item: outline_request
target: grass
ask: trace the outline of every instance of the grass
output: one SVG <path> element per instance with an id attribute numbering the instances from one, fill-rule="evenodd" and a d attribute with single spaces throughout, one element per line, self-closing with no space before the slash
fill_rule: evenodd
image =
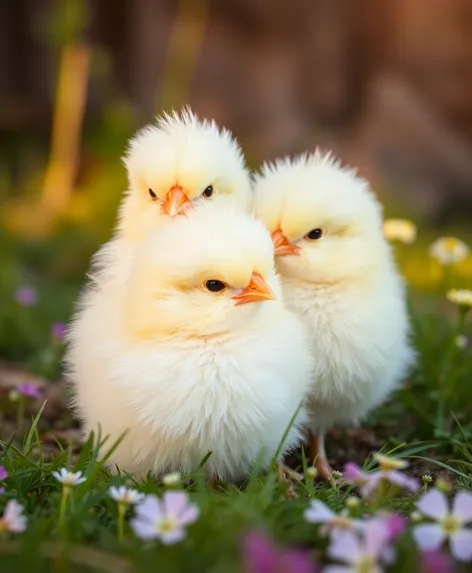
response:
<path id="1" fill-rule="evenodd" d="M 119 177 L 104 178 L 100 212 L 105 213 L 100 224 L 83 225 L 91 212 L 88 202 L 93 192 L 84 192 L 76 211 L 50 236 L 34 241 L 2 231 L 0 259 L 0 355 L 4 361 L 0 366 L 0 463 L 8 472 L 4 494 L 0 496 L 0 513 L 11 498 L 23 504 L 29 523 L 24 534 L 0 534 L 0 571 L 119 572 L 156 570 L 229 572 L 243 571 L 242 537 L 249 531 L 263 531 L 281 547 L 293 546 L 307 550 L 312 561 L 325 561 L 327 542 L 315 525 L 307 523 L 303 516 L 311 498 L 321 500 L 335 511 L 347 510 L 357 516 L 385 509 L 409 516 L 420 493 L 412 495 L 393 489 L 374 502 L 361 501 L 355 508 L 346 509 L 346 501 L 357 491 L 351 486 L 332 486 L 310 479 L 310 468 L 301 453 L 289 460 L 296 473 L 289 483 L 282 481 L 275 467 L 265 474 L 255 471 L 245 484 L 222 484 L 216 492 L 204 480 L 201 468 L 180 482 L 200 509 L 200 517 L 180 544 L 173 546 L 139 540 L 128 523 L 133 511 L 128 509 L 123 541 L 117 538 L 118 505 L 109 497 L 109 486 L 126 483 L 145 493 L 162 495 L 166 486 L 151 479 L 136 484 L 131 476 L 110 474 L 97 459 L 99 439 L 92 436 L 86 444 L 79 443 L 77 428 L 67 408 L 67 391 L 60 380 L 61 342 L 51 334 L 51 323 L 68 319 L 90 256 L 108 234 L 116 201 L 109 199 L 112 187 L 122 183 Z M 418 363 L 412 375 L 390 401 L 373 413 L 361 430 L 334 430 L 327 444 L 331 461 L 338 470 L 351 460 L 370 470 L 375 466 L 370 453 L 380 449 L 409 460 L 411 473 L 419 478 L 426 472 L 455 490 L 472 490 L 472 360 L 470 316 L 460 332 L 470 337 L 468 348 L 458 348 L 455 342 L 458 334 L 458 309 L 443 296 L 450 286 L 470 287 L 472 275 L 470 257 L 446 276 L 442 268 L 431 263 L 425 249 L 433 236 L 426 232 L 415 245 L 399 247 L 397 256 L 408 279 L 415 345 L 418 351 Z M 88 481 L 72 490 L 62 523 L 59 517 L 62 486 L 51 474 L 64 466 L 83 471 Z M 418 572 L 420 555 L 411 537 L 411 526 L 397 541 L 398 563 L 388 571 Z M 21 402 L 10 400 L 10 391 L 22 380 L 40 385 L 45 402 L 25 399 L 25 415 L 17 416 Z M 30 284 L 38 290 L 38 304 L 26 308 L 14 302 L 17 287 Z M 250 573 L 264 570 L 245 568 Z"/>

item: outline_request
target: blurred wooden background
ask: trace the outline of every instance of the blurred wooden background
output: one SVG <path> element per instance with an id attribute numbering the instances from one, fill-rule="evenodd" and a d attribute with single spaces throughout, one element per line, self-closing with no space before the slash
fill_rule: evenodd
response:
<path id="1" fill-rule="evenodd" d="M 89 20 L 82 39 L 109 56 L 110 74 L 90 78 L 85 122 L 92 122 L 106 110 L 110 98 L 118 96 L 130 102 L 140 124 L 148 120 L 164 106 L 188 102 L 200 113 L 214 118 L 233 130 L 254 162 L 320 145 L 332 147 L 347 161 L 356 164 L 381 193 L 390 194 L 439 219 L 451 211 L 472 209 L 472 0 L 246 0 L 216 0 L 179 2 L 175 0 L 96 0 L 89 3 Z M 56 87 L 57 55 L 45 37 L 43 19 L 52 6 L 49 0 L 1 0 L 0 5 L 0 131 L 3 139 L 25 132 L 49 133 Z M 173 99 L 172 77 L 189 72 L 188 91 Z M 195 51 L 198 25 L 203 29 L 202 45 Z M 180 16 L 181 29 L 174 38 L 176 18 Z"/>

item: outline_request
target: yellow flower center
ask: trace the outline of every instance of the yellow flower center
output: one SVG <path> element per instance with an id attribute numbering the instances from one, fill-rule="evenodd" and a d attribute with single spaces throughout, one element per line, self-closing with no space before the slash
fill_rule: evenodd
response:
<path id="1" fill-rule="evenodd" d="M 461 528 L 461 523 L 454 516 L 450 515 L 447 515 L 441 522 L 442 527 L 444 531 L 447 535 L 451 535 Z"/>
<path id="2" fill-rule="evenodd" d="M 443 239 L 445 240 L 443 244 L 446 251 L 452 252 L 456 249 L 458 245 L 458 240 L 455 238 L 451 237 Z"/>
<path id="3" fill-rule="evenodd" d="M 158 522 L 157 526 L 157 530 L 161 533 L 169 533 L 173 531 L 177 528 L 177 522 L 175 518 L 171 517 L 168 516 L 163 518 Z"/>
<path id="4" fill-rule="evenodd" d="M 353 527 L 352 519 L 351 521 L 348 517 L 341 516 L 337 516 L 332 519 L 332 521 L 331 525 L 336 527 L 345 528 L 347 529 Z"/>
<path id="5" fill-rule="evenodd" d="M 409 465 L 406 461 L 395 458 L 389 456 L 385 456 L 380 454 L 374 454 L 374 458 L 377 462 L 383 471 L 388 471 L 400 469 L 405 469 Z"/>
<path id="6" fill-rule="evenodd" d="M 375 573 L 377 566 L 375 559 L 370 556 L 362 556 L 356 564 L 356 568 L 355 569 L 356 573 Z"/>

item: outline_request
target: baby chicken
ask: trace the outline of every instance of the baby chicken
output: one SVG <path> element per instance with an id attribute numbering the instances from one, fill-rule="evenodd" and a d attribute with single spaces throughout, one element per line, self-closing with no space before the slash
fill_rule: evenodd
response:
<path id="1" fill-rule="evenodd" d="M 310 449 L 320 475 L 331 480 L 331 471 L 324 449 L 325 430 L 337 423 L 357 423 L 386 398 L 407 373 L 414 355 L 409 343 L 409 325 L 403 284 L 394 264 L 389 246 L 383 236 L 381 207 L 368 185 L 351 169 L 342 167 L 332 155 L 318 152 L 311 155 L 302 155 L 292 161 L 286 158 L 264 166 L 255 179 L 255 211 L 271 232 L 275 248 L 277 270 L 280 274 L 286 305 L 302 317 L 309 329 L 315 365 L 315 372 L 308 402 L 312 433 Z"/>
<path id="2" fill-rule="evenodd" d="M 156 228 L 167 218 L 181 214 L 192 205 L 202 201 L 208 201 L 232 206 L 248 213 L 252 208 L 250 179 L 240 147 L 228 130 L 219 128 L 214 121 L 201 120 L 186 107 L 181 114 L 162 115 L 155 125 L 149 125 L 140 130 L 130 142 L 124 161 L 128 171 L 129 187 L 120 206 L 118 223 L 113 239 L 103 245 L 93 259 L 91 275 L 95 280 L 116 277 L 122 278 L 136 247 L 143 240 L 150 229 Z"/>
<path id="3" fill-rule="evenodd" d="M 128 433 L 110 459 L 111 464 L 142 478 L 149 471 L 156 477 L 171 471 L 190 472 L 211 451 L 204 470 L 211 479 L 236 480 L 245 477 L 261 451 L 266 464 L 276 452 L 291 419 L 309 389 L 312 376 L 312 360 L 307 331 L 298 317 L 284 306 L 274 266 L 274 250 L 270 235 L 261 223 L 238 210 L 207 204 L 189 210 L 184 216 L 163 222 L 139 247 L 132 263 L 128 283 L 122 288 L 88 290 L 70 328 L 67 358 L 69 378 L 75 390 L 75 408 L 82 422 L 85 435 L 101 426 L 102 434 L 115 440 L 127 429 Z M 300 438 L 300 426 L 307 418 L 302 407 L 281 452 L 294 448 Z"/>

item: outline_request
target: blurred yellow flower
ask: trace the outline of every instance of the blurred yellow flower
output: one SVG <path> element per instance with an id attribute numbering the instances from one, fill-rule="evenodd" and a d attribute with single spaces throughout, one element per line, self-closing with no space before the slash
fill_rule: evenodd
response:
<path id="1" fill-rule="evenodd" d="M 461 307 L 472 308 L 472 290 L 464 289 L 452 289 L 446 295 L 449 301 L 450 301 Z"/>
<path id="2" fill-rule="evenodd" d="M 430 246 L 429 251 L 430 256 L 437 260 L 441 265 L 447 265 L 461 261 L 467 257 L 469 253 L 469 249 L 468 245 L 459 239 L 452 237 L 442 237 L 433 242 Z"/>
<path id="3" fill-rule="evenodd" d="M 384 221 L 383 228 L 384 236 L 391 241 L 398 241 L 406 244 L 410 244 L 414 242 L 416 238 L 417 230 L 415 225 L 412 221 L 404 219 L 388 219 Z"/>

